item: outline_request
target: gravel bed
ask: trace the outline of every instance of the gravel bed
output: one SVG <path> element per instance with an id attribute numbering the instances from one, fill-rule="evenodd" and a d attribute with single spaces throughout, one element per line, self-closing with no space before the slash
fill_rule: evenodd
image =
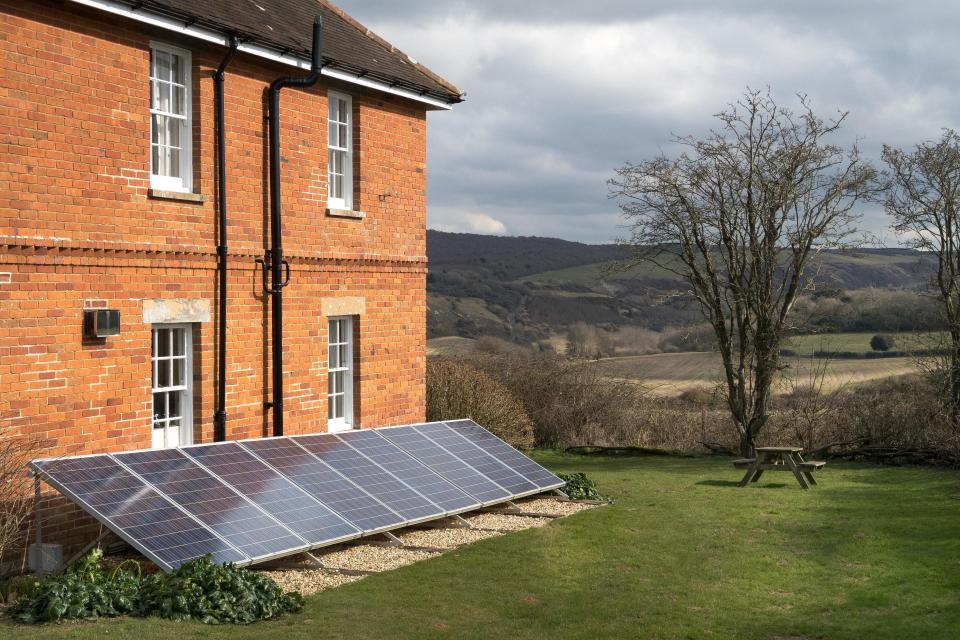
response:
<path id="1" fill-rule="evenodd" d="M 536 498 L 525 501 L 517 502 L 518 506 L 525 512 L 561 516 L 568 516 L 584 510 L 594 508 L 601 505 L 587 504 L 560 500 L 553 498 Z"/>
<path id="2" fill-rule="evenodd" d="M 407 545 L 450 549 L 476 542 L 480 540 L 501 535 L 498 531 L 458 528 L 449 529 L 438 529 L 410 530 L 399 533 L 398 537 Z"/>
<path id="3" fill-rule="evenodd" d="M 491 513 L 478 513 L 480 514 L 466 515 L 465 519 L 474 527 L 482 529 L 491 529 L 503 531 L 516 531 L 543 526 L 551 522 L 551 519 Z"/>
<path id="4" fill-rule="evenodd" d="M 363 578 L 360 576 L 350 576 L 323 569 L 306 569 L 302 570 L 290 570 L 260 571 L 261 574 L 271 579 L 279 585 L 284 592 L 296 591 L 303 595 L 310 595 L 331 588 L 335 588 Z"/>
<path id="5" fill-rule="evenodd" d="M 397 568 L 438 555 L 437 553 L 407 550 L 395 547 L 361 544 L 326 553 L 315 553 L 325 566 L 332 568 L 379 572 Z"/>

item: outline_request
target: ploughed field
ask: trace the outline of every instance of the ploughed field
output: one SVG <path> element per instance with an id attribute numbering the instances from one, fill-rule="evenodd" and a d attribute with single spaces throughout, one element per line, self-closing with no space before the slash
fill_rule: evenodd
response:
<path id="1" fill-rule="evenodd" d="M 598 360 L 593 364 L 610 377 L 640 382 L 653 393 L 670 396 L 697 389 L 710 389 L 722 381 L 722 367 L 717 352 L 683 352 L 676 353 L 615 357 Z M 869 359 L 836 359 L 826 361 L 824 388 L 826 390 L 917 372 L 917 361 L 911 357 Z M 777 386 L 778 392 L 790 392 L 789 378 L 808 383 L 812 372 L 824 365 L 823 361 L 806 357 L 783 357 L 782 362 L 787 366 Z"/>
<path id="2" fill-rule="evenodd" d="M 774 638 L 828 638 L 832 640 L 955 639 L 960 622 L 960 477 L 953 471 L 830 464 L 818 476 L 819 486 L 803 492 L 787 474 L 767 474 L 755 485 L 736 487 L 740 474 L 726 458 L 586 457 L 544 452 L 536 457 L 555 472 L 585 471 L 615 503 L 588 510 L 529 529 L 494 537 L 307 597 L 302 613 L 240 628 L 136 618 L 27 628 L 0 621 L 0 638 L 135 638 L 324 639 L 462 639 L 621 638 L 770 640 Z"/>

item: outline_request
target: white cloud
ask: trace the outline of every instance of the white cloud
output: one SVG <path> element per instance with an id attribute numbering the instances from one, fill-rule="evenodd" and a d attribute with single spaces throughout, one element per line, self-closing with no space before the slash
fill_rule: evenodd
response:
<path id="1" fill-rule="evenodd" d="M 476 233 L 486 235 L 506 235 L 507 227 L 504 223 L 490 215 L 457 209 L 452 209 L 441 207 L 430 208 L 428 226 L 431 228 L 443 231 L 465 233 Z"/>

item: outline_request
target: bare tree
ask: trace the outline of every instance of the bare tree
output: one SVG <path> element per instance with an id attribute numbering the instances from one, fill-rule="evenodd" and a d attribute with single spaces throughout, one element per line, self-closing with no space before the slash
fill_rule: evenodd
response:
<path id="1" fill-rule="evenodd" d="M 943 379 L 947 395 L 947 413 L 954 433 L 960 433 L 960 137 L 955 130 L 945 130 L 940 140 L 924 142 L 910 152 L 884 146 L 883 158 L 889 169 L 889 179 L 884 206 L 887 213 L 893 217 L 895 230 L 908 245 L 930 253 L 937 258 L 936 285 L 942 309 L 949 331 L 948 355 Z"/>
<path id="2" fill-rule="evenodd" d="M 27 474 L 26 462 L 30 459 L 30 454 L 36 451 L 36 445 L 26 439 L 7 435 L 0 435 L 0 566 L 10 559 L 10 553 L 23 548 L 26 522 L 30 515 L 33 495 L 30 490 L 32 483 Z"/>
<path id="3" fill-rule="evenodd" d="M 685 149 L 677 158 L 660 157 L 620 168 L 609 185 L 633 231 L 628 242 L 635 248 L 633 263 L 649 262 L 683 277 L 716 335 L 723 366 L 726 399 L 738 433 L 742 455 L 752 455 L 758 435 L 768 420 L 771 388 L 779 367 L 779 350 L 792 306 L 809 282 L 812 259 L 819 250 L 840 246 L 854 230 L 856 203 L 874 191 L 875 171 L 854 146 L 846 150 L 826 140 L 840 128 L 847 114 L 825 121 L 814 114 L 805 96 L 800 96 L 800 113 L 779 107 L 767 92 L 747 91 L 739 102 L 716 115 L 720 126 L 704 138 L 682 137 L 675 141 Z"/>
<path id="4" fill-rule="evenodd" d="M 839 399 L 846 384 L 832 384 L 829 378 L 830 358 L 820 356 L 809 358 L 794 358 L 782 376 L 780 382 L 786 394 L 783 410 L 783 417 L 791 427 L 795 439 L 808 451 L 825 446 L 830 443 L 823 442 L 824 432 L 829 430 L 825 427 L 834 422 L 841 407 Z"/>

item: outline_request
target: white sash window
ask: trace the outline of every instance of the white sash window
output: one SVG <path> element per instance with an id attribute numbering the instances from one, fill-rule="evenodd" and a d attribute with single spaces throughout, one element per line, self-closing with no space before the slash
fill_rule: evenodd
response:
<path id="1" fill-rule="evenodd" d="M 341 431 L 353 428 L 353 355 L 354 351 L 352 317 L 329 318 L 328 349 L 328 432 Z"/>
<path id="2" fill-rule="evenodd" d="M 192 385 L 193 370 L 192 330 L 191 325 L 157 324 L 152 329 L 152 396 L 153 400 L 152 439 L 152 448 L 170 448 L 193 444 L 193 432 L 192 409 L 193 402 Z"/>
<path id="3" fill-rule="evenodd" d="M 160 190 L 189 192 L 192 187 L 191 117 L 190 75 L 191 59 L 189 51 L 155 43 L 151 45 L 150 78 L 151 148 L 151 187 Z"/>
<path id="4" fill-rule="evenodd" d="M 334 209 L 348 210 L 352 208 L 353 180 L 352 167 L 353 163 L 352 144 L 352 100 L 350 96 L 330 91 L 328 95 L 328 208 Z"/>

